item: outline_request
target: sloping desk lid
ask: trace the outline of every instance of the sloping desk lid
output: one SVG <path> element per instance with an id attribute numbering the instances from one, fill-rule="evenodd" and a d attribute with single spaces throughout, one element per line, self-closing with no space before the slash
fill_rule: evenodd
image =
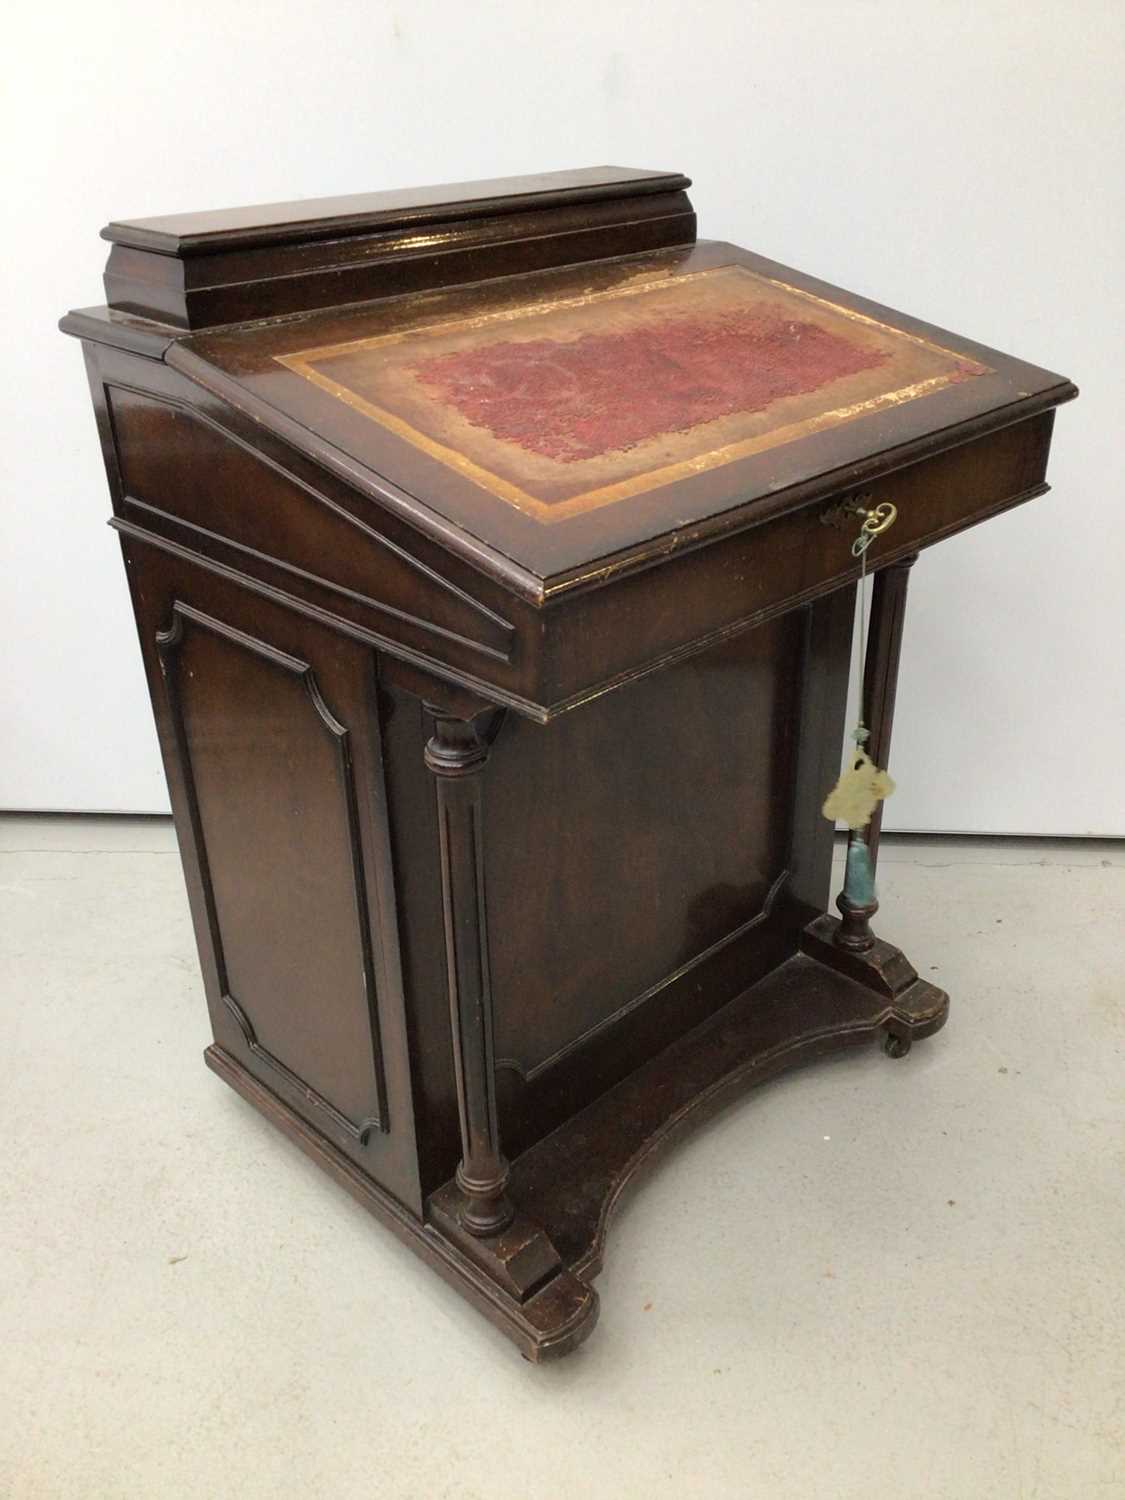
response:
<path id="1" fill-rule="evenodd" d="M 1075 392 L 1065 379 L 896 313 L 730 245 L 703 243 L 182 336 L 168 349 L 167 362 L 286 438 L 527 596 L 540 597 L 657 558 L 720 531 L 756 522 L 1056 404 Z"/>

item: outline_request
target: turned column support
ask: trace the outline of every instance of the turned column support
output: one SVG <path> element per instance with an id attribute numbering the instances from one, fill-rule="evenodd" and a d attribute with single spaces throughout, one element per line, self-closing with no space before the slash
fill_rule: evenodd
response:
<path id="1" fill-rule="evenodd" d="M 913 554 L 891 563 L 874 574 L 864 669 L 864 700 L 861 714 L 870 734 L 864 748 L 877 766 L 885 769 L 889 759 L 909 574 L 918 554 Z M 873 891 L 868 902 L 854 903 L 841 894 L 836 903 L 842 918 L 835 937 L 839 946 L 858 953 L 868 951 L 876 941 L 869 925 L 879 907 Z M 866 842 L 873 875 L 877 862 L 883 807 L 879 802 L 865 831 L 849 835 L 849 855 L 856 840 Z"/>
<path id="2" fill-rule="evenodd" d="M 910 571 L 919 556 L 915 553 L 890 564 L 874 574 L 864 673 L 864 721 L 869 730 L 866 751 L 877 765 L 886 769 L 889 759 Z M 879 802 L 866 831 L 866 839 L 873 867 L 876 863 L 884 804 Z"/>
<path id="3" fill-rule="evenodd" d="M 475 1237 L 495 1235 L 512 1221 L 513 1210 L 505 1194 L 510 1170 L 500 1148 L 495 1086 L 493 1026 L 483 859 L 482 774 L 504 711 L 490 711 L 470 720 L 452 717 L 433 707 L 434 731 L 424 750 L 425 763 L 436 779 L 443 909 L 451 1031 L 462 1146 L 456 1181 L 463 1198 L 459 1221 Z"/>
<path id="4" fill-rule="evenodd" d="M 842 916 L 835 937 L 837 945 L 852 952 L 863 953 L 874 947 L 875 937 L 869 924 L 878 910 L 878 901 L 873 897 L 869 902 L 857 903 L 851 901 L 842 890 L 836 899 L 836 906 Z M 849 835 L 849 849 L 856 836 L 854 832 Z"/>

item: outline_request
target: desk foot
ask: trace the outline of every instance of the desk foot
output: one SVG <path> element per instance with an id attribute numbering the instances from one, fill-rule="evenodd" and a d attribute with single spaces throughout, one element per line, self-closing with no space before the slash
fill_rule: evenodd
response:
<path id="1" fill-rule="evenodd" d="M 222 1048 L 212 1044 L 204 1053 L 207 1065 L 289 1137 L 311 1159 L 350 1192 L 362 1206 L 403 1241 L 517 1346 L 526 1359 L 537 1364 L 571 1352 L 591 1333 L 597 1321 L 599 1301 L 596 1291 L 562 1264 L 543 1232 L 518 1215 L 500 1234 L 482 1239 L 465 1231 L 455 1210 L 448 1231 L 443 1228 L 441 1201 L 433 1222 L 421 1221 L 356 1166 L 341 1150 L 307 1123 Z"/>
<path id="2" fill-rule="evenodd" d="M 860 984 L 888 1002 L 888 1014 L 885 1026 L 884 1051 L 892 1058 L 903 1058 L 909 1051 L 914 1040 L 928 1036 L 940 1028 L 947 1018 L 949 1001 L 945 992 L 921 978 L 899 949 L 876 937 L 865 950 L 857 951 L 839 943 L 840 920 L 825 914 L 805 927 L 801 941 L 802 951 L 826 966 Z"/>

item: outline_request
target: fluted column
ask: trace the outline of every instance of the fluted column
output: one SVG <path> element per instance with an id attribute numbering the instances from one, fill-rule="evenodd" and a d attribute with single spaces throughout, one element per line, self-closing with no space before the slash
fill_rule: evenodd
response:
<path id="1" fill-rule="evenodd" d="M 425 750 L 425 763 L 436 779 L 444 924 L 451 1031 L 463 1155 L 455 1176 L 465 1202 L 460 1215 L 463 1227 L 476 1236 L 494 1235 L 511 1221 L 513 1211 L 505 1193 L 510 1170 L 500 1148 L 495 1089 L 493 1025 L 483 861 L 482 776 L 490 746 L 477 721 L 438 716 Z"/>

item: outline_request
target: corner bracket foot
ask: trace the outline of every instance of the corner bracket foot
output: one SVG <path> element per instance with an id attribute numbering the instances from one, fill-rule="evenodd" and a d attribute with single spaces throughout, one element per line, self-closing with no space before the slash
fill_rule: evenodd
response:
<path id="1" fill-rule="evenodd" d="M 801 950 L 810 957 L 885 998 L 884 1049 L 890 1057 L 905 1057 L 912 1042 L 938 1031 L 948 1018 L 949 997 L 943 990 L 920 978 L 901 950 L 877 937 L 866 950 L 857 951 L 839 943 L 840 920 L 826 914 L 812 921 L 801 933 Z"/>

